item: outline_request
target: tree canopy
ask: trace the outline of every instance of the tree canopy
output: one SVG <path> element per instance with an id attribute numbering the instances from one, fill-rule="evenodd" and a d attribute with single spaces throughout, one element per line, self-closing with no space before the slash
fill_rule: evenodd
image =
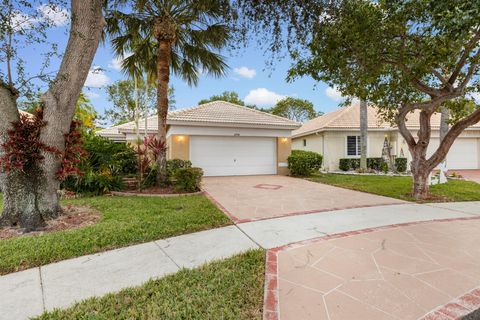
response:
<path id="1" fill-rule="evenodd" d="M 210 96 L 208 99 L 203 99 L 198 102 L 199 105 L 214 101 L 218 101 L 219 100 L 228 102 L 243 106 L 245 105 L 244 101 L 240 99 L 238 93 L 234 91 L 224 91 L 222 94 Z"/>
<path id="2" fill-rule="evenodd" d="M 304 122 L 314 118 L 318 116 L 317 112 L 315 111 L 313 103 L 307 100 L 296 98 L 290 97 L 281 100 L 270 110 L 272 114 L 288 118 L 295 121 L 300 122 Z"/>
<path id="3" fill-rule="evenodd" d="M 411 168 L 415 178 L 414 188 L 423 187 L 422 196 L 426 196 L 428 188 L 416 178 L 424 179 L 443 160 L 454 141 L 464 129 L 480 121 L 480 107 L 473 97 L 480 92 L 479 72 L 480 46 L 480 7 L 475 1 L 463 0 L 456 1 L 414 0 L 392 1 L 344 0 L 330 4 L 314 27 L 308 53 L 292 54 L 297 64 L 290 70 L 289 78 L 307 75 L 335 86 L 346 96 L 358 97 L 375 104 L 384 118 L 396 124 L 409 147 L 413 159 Z M 427 149 L 431 136 L 430 117 L 443 106 L 449 108 L 452 115 L 452 126 L 433 155 L 427 159 Z M 406 117 L 413 111 L 419 112 L 420 126 L 417 139 L 406 127 Z"/>
<path id="4" fill-rule="evenodd" d="M 137 81 L 137 94 L 135 91 L 135 85 L 134 80 L 129 79 L 127 80 L 117 80 L 106 88 L 108 99 L 114 105 L 110 108 L 106 109 L 105 114 L 105 119 L 117 125 L 128 122 L 133 121 L 135 117 L 136 96 L 138 93 L 138 102 L 142 115 L 147 111 L 148 116 L 156 113 L 156 91 L 154 86 L 149 85 L 143 81 Z M 173 87 L 169 87 L 169 109 L 172 110 L 175 108 L 175 97 Z"/>

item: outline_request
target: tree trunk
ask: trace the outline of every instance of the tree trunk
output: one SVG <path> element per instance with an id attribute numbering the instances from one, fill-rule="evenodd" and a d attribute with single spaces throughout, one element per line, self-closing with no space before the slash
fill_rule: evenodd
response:
<path id="1" fill-rule="evenodd" d="M 40 141 L 63 152 L 65 148 L 65 135 L 69 132 L 77 101 L 87 76 L 100 40 L 105 21 L 102 14 L 103 0 L 71 0 L 71 13 L 72 19 L 69 37 L 60 67 L 55 80 L 41 99 L 43 104 L 43 118 L 47 124 L 42 130 L 40 137 Z M 4 211 L 1 218 L 4 224 L 12 225 L 17 224 L 29 231 L 42 227 L 44 220 L 56 217 L 61 213 L 61 209 L 57 192 L 60 186 L 60 182 L 57 178 L 57 173 L 61 165 L 61 159 L 57 156 L 50 153 L 44 153 L 44 159 L 39 165 L 38 172 L 23 175 L 13 172 L 5 173 L 4 182 Z M 4 126 L 7 119 L 0 119 Z M 13 109 L 18 113 L 16 104 Z"/>
<path id="2" fill-rule="evenodd" d="M 365 170 L 366 168 L 367 170 L 367 150 L 368 128 L 368 108 L 367 103 L 363 98 L 360 102 L 360 145 L 361 149 L 360 168 Z"/>
<path id="3" fill-rule="evenodd" d="M 417 200 L 424 200 L 428 198 L 429 194 L 429 184 L 428 180 L 431 170 L 428 165 L 425 155 L 426 152 L 422 148 L 418 148 L 418 147 L 411 151 L 412 156 L 411 169 L 413 177 L 413 181 L 412 196 Z"/>
<path id="4" fill-rule="evenodd" d="M 167 123 L 168 109 L 168 91 L 170 70 L 171 52 L 171 42 L 167 40 L 160 40 L 159 43 L 157 55 L 157 105 L 158 127 L 158 131 L 157 135 L 160 142 L 166 146 Z M 162 186 L 168 184 L 167 169 L 167 161 L 166 148 L 163 148 L 159 154 L 157 161 L 158 166 L 157 179 L 157 185 Z"/>

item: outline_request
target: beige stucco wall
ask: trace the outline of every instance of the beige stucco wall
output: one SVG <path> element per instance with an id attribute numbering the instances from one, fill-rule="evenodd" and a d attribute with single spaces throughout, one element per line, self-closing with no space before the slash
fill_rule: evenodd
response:
<path id="1" fill-rule="evenodd" d="M 329 131 L 321 133 L 297 138 L 293 138 L 292 148 L 295 150 L 304 150 L 318 152 L 324 156 L 323 167 L 326 170 L 338 170 L 339 163 L 339 159 L 347 157 L 346 152 L 346 137 L 350 135 L 359 135 L 359 131 Z M 368 133 L 368 148 L 367 153 L 368 157 L 381 157 L 384 139 L 386 134 L 391 139 L 391 133 L 383 131 L 372 131 Z M 394 149 L 396 149 L 397 142 L 394 140 Z M 304 138 L 306 141 L 306 146 L 303 145 Z"/>
<path id="2" fill-rule="evenodd" d="M 288 164 L 287 160 L 291 153 L 292 147 L 292 143 L 290 138 L 287 138 L 277 137 L 277 174 L 282 175 L 288 175 L 289 171 L 287 166 Z"/>
<path id="3" fill-rule="evenodd" d="M 174 159 L 189 160 L 190 156 L 189 151 L 189 135 L 172 135 L 167 138 L 167 159 Z"/>

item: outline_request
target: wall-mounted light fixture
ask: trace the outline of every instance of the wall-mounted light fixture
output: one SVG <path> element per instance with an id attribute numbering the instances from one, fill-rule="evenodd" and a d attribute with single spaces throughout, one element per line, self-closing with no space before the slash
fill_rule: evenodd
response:
<path id="1" fill-rule="evenodd" d="M 177 140 L 180 142 L 183 142 L 185 138 L 184 136 L 180 135 L 181 136 L 177 136 Z"/>
<path id="2" fill-rule="evenodd" d="M 288 142 L 288 138 L 282 138 L 281 141 L 282 142 L 284 143 Z"/>

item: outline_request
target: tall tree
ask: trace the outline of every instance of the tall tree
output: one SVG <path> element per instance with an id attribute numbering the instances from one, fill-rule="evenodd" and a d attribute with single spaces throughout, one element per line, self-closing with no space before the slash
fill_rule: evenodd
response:
<path id="1" fill-rule="evenodd" d="M 209 99 L 203 99 L 198 102 L 199 105 L 215 101 L 224 101 L 243 106 L 245 106 L 245 105 L 244 101 L 240 99 L 238 93 L 234 91 L 225 91 L 221 93 L 223 94 L 209 96 L 211 97 L 207 98 Z"/>
<path id="2" fill-rule="evenodd" d="M 462 0 L 452 2 L 431 0 L 421 1 L 408 0 L 391 2 L 387 1 L 372 2 L 367 0 L 342 0 L 333 4 L 315 26 L 312 41 L 309 47 L 310 54 L 297 59 L 298 63 L 291 71 L 290 76 L 308 75 L 337 86 L 344 96 L 365 96 L 368 101 L 378 106 L 379 112 L 385 119 L 395 123 L 408 146 L 412 157 L 411 168 L 414 179 L 412 194 L 417 199 L 426 199 L 429 195 L 428 175 L 444 158 L 457 137 L 468 127 L 480 121 L 480 108 L 469 95 L 479 92 L 480 26 L 480 7 L 472 1 Z M 441 106 L 458 99 L 470 103 L 457 104 L 457 108 L 450 109 L 452 114 L 451 127 L 432 156 L 426 157 L 431 138 L 431 116 L 440 111 Z M 407 128 L 406 119 L 413 111 L 419 114 L 419 129 L 416 137 Z M 470 110 L 466 106 L 473 103 L 475 107 Z"/>
<path id="3" fill-rule="evenodd" d="M 156 88 L 141 80 L 137 82 L 137 88 L 135 88 L 134 80 L 129 79 L 127 80 L 119 80 L 106 87 L 107 96 L 109 101 L 112 102 L 113 106 L 105 111 L 105 119 L 117 125 L 128 122 L 134 121 L 135 115 L 136 96 L 138 95 L 138 103 L 141 110 L 147 111 L 146 114 L 151 115 L 156 114 Z M 175 96 L 173 86 L 169 90 L 169 110 L 175 109 Z"/>
<path id="4" fill-rule="evenodd" d="M 71 0 L 70 5 L 71 26 L 68 41 L 55 78 L 48 86 L 48 90 L 41 96 L 44 126 L 39 130 L 38 144 L 53 148 L 63 153 L 65 149 L 65 135 L 69 133 L 77 102 L 99 43 L 105 23 L 102 12 L 103 0 Z M 3 192 L 3 211 L 0 217 L 0 225 L 19 225 L 27 231 L 35 229 L 43 225 L 45 220 L 59 215 L 61 210 L 57 193 L 60 184 L 57 174 L 61 166 L 61 158 L 43 149 L 41 158 L 31 167 L 20 170 L 0 170 L 0 182 Z M 1 50 L 5 58 L 0 81 L 0 144 L 4 145 L 10 141 L 9 133 L 12 129 L 12 123 L 19 123 L 20 117 L 18 110 L 17 100 L 25 87 L 32 78 L 45 79 L 45 74 L 40 73 L 34 77 L 25 77 L 24 68 L 11 68 L 14 61 L 22 61 L 22 57 L 17 55 L 19 46 L 27 44 L 31 45 L 47 42 L 45 30 L 40 19 L 32 19 L 37 11 L 34 1 L 4 1 L 0 3 L 2 18 L 0 22 L 1 36 L 0 34 Z M 0 148 L 0 156 L 5 155 L 5 148 Z"/>
<path id="5" fill-rule="evenodd" d="M 301 123 L 309 120 L 314 118 L 318 115 L 314 108 L 314 104 L 307 100 L 289 97 L 287 97 L 277 102 L 275 106 L 271 109 L 271 113 L 275 115 L 282 116 Z"/>
<path id="6" fill-rule="evenodd" d="M 200 71 L 217 76 L 223 76 L 227 67 L 223 57 L 217 51 L 226 45 L 229 38 L 229 27 L 222 22 L 225 12 L 229 5 L 228 1 L 220 0 L 133 0 L 127 2 L 132 5 L 124 13 L 121 7 L 108 16 L 108 31 L 111 36 L 114 49 L 119 56 L 124 56 L 131 53 L 124 61 L 124 68 L 131 69 L 140 68 L 147 71 L 148 75 L 156 80 L 157 90 L 158 137 L 161 144 L 166 144 L 166 122 L 168 111 L 168 89 L 171 71 L 191 85 L 197 85 Z M 157 184 L 162 185 L 167 183 L 166 156 L 166 150 L 162 150 L 157 160 L 158 167 Z"/>

